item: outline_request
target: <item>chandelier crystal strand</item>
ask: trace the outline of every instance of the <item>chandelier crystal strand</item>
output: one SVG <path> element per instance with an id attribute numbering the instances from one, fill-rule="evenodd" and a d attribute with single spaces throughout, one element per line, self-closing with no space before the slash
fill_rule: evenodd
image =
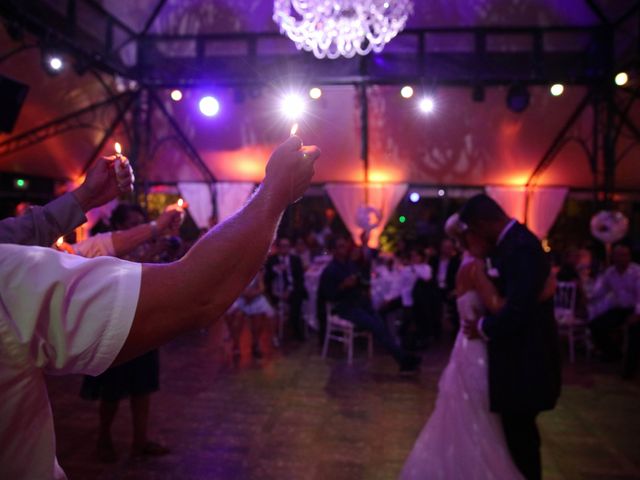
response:
<path id="1" fill-rule="evenodd" d="M 372 51 L 378 52 L 405 27 L 407 19 L 413 11 L 413 2 L 409 0 L 275 0 L 273 20 L 279 25 L 281 33 L 286 34 L 295 44 L 297 48 L 312 52 L 318 59 L 326 58 L 335 59 L 341 56 L 351 59 L 355 54 L 366 55 Z"/>

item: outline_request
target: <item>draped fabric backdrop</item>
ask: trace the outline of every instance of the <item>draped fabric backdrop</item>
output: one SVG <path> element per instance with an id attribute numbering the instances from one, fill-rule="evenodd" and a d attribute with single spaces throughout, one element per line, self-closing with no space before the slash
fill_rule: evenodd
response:
<path id="1" fill-rule="evenodd" d="M 527 195 L 529 195 L 529 201 L 526 219 L 528 228 L 541 239 L 546 238 L 562 207 L 568 193 L 568 188 L 562 187 L 539 187 L 529 190 L 525 187 L 514 187 L 486 186 L 486 193 L 498 203 L 510 217 L 516 218 L 520 222 L 525 222 L 525 209 L 527 205 Z"/>
<path id="2" fill-rule="evenodd" d="M 255 189 L 255 184 L 251 182 L 219 182 L 215 184 L 216 192 L 216 201 L 218 222 L 220 223 L 228 218 L 238 211 L 245 203 Z"/>
<path id="3" fill-rule="evenodd" d="M 182 197 L 187 201 L 189 213 L 196 224 L 199 228 L 209 228 L 209 221 L 213 214 L 212 189 L 210 183 L 196 182 L 179 182 L 177 186 Z"/>
<path id="4" fill-rule="evenodd" d="M 526 187 L 513 187 L 491 186 L 486 186 L 486 194 L 489 196 L 499 204 L 508 216 L 517 219 L 520 223 L 525 223 Z"/>
<path id="5" fill-rule="evenodd" d="M 376 248 L 379 243 L 379 237 L 398 204 L 406 193 L 408 185 L 404 183 L 400 184 L 381 184 L 368 186 L 368 202 L 365 204 L 365 186 L 361 184 L 335 184 L 327 183 L 326 189 L 341 218 L 351 234 L 355 242 L 359 244 L 362 228 L 358 226 L 356 218 L 358 208 L 362 206 L 371 206 L 381 211 L 381 220 L 379 225 L 371 231 L 369 246 Z"/>
<path id="6" fill-rule="evenodd" d="M 541 239 L 546 238 L 558 215 L 564 204 L 569 189 L 565 187 L 537 187 L 529 192 L 530 197 L 529 201 L 527 221 L 528 227 Z"/>

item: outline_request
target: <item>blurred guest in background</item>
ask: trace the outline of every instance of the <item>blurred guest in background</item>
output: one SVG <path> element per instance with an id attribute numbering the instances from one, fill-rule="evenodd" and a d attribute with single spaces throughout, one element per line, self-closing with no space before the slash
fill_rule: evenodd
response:
<path id="1" fill-rule="evenodd" d="M 624 363 L 623 373 L 625 377 L 631 377 L 636 373 L 639 347 L 640 347 L 640 265 L 632 262 L 630 248 L 622 243 L 613 247 L 611 259 L 613 264 L 603 273 L 593 294 L 592 300 L 597 301 L 604 298 L 607 306 L 606 311 L 591 321 L 590 327 L 595 345 L 600 351 L 604 361 L 613 361 L 618 360 L 622 357 L 621 348 L 612 341 L 612 332 L 626 324 L 628 338 L 627 353 Z"/>
<path id="2" fill-rule="evenodd" d="M 239 357 L 241 353 L 240 348 L 240 341 L 245 322 L 245 320 L 249 320 L 252 338 L 252 354 L 254 358 L 259 359 L 263 357 L 263 353 L 260 344 L 262 336 L 268 325 L 275 317 L 276 313 L 265 296 L 265 288 L 262 279 L 264 274 L 262 269 L 254 278 L 241 295 L 234 303 L 227 313 L 227 321 L 231 335 L 233 344 L 233 353 L 234 357 Z"/>
<path id="3" fill-rule="evenodd" d="M 333 259 L 324 270 L 321 277 L 319 297 L 330 303 L 333 313 L 351 322 L 357 327 L 372 332 L 375 338 L 389 351 L 400 366 L 401 373 L 411 373 L 417 371 L 420 363 L 420 358 L 409 354 L 396 343 L 387 328 L 386 324 L 374 310 L 369 295 L 369 289 L 360 267 L 351 260 L 351 242 L 345 238 L 337 238 L 335 244 Z"/>
<path id="4" fill-rule="evenodd" d="M 266 288 L 266 292 L 271 302 L 277 309 L 279 315 L 283 316 L 288 308 L 288 316 L 295 339 L 303 341 L 305 337 L 304 319 L 301 314 L 302 303 L 307 296 L 307 292 L 304 283 L 304 270 L 301 258 L 291 253 L 291 247 L 290 240 L 285 237 L 281 237 L 276 240 L 276 253 L 270 256 L 267 260 L 265 267 L 264 281 Z"/>
<path id="5" fill-rule="evenodd" d="M 452 240 L 447 237 L 441 241 L 439 253 L 433 260 L 431 265 L 434 279 L 439 293 L 439 299 L 434 303 L 433 313 L 430 317 L 430 330 L 435 338 L 439 338 L 442 331 L 442 318 L 445 311 L 450 317 L 456 333 L 459 327 L 459 320 L 456 306 L 455 291 L 455 281 L 458 270 L 460 266 L 460 257 Z"/>

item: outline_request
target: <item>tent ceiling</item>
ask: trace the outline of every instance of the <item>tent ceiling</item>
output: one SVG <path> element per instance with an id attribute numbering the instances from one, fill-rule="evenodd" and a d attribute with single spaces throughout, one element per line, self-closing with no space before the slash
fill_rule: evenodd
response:
<path id="1" fill-rule="evenodd" d="M 530 108 L 518 116 L 505 107 L 506 87 L 487 88 L 484 102 L 472 102 L 470 88 L 439 87 L 435 90 L 436 112 L 427 118 L 417 113 L 412 102 L 401 99 L 395 86 L 376 86 L 369 88 L 370 177 L 371 181 L 400 181 L 438 185 L 519 184 L 527 180 L 569 115 L 587 92 L 583 87 L 569 86 L 562 97 L 551 98 L 544 87 L 533 87 Z M 287 135 L 289 126 L 277 112 L 277 95 L 288 89 L 289 85 L 270 83 L 261 88 L 200 87 L 187 90 L 182 102 L 172 104 L 165 89 L 157 92 L 211 172 L 220 180 L 260 180 L 269 150 Z M 135 32 L 142 32 L 158 5 L 163 4 L 148 32 L 159 34 L 194 34 L 277 31 L 271 19 L 272 2 L 255 0 L 206 2 L 195 0 L 110 0 L 97 3 Z M 408 27 L 554 25 L 591 26 L 601 21 L 585 0 L 492 1 L 435 0 L 415 2 L 417 8 Z M 363 164 L 360 158 L 360 126 L 358 97 L 354 86 L 326 86 L 322 99 L 312 104 L 299 132 L 306 143 L 318 143 L 324 151 L 317 169 L 317 182 L 363 180 Z M 30 85 L 30 91 L 13 135 L 109 97 L 108 90 L 115 91 L 118 82 L 106 74 L 102 85 L 91 72 L 79 76 L 71 68 L 53 79 L 42 72 L 39 49 L 29 49 L 0 64 L 0 73 Z M 0 149 L 0 171 L 74 179 L 79 177 L 118 111 L 111 105 L 82 118 L 81 124 L 64 134 L 7 155 Z M 192 156 L 186 154 L 181 142 L 158 108 L 151 109 L 149 148 L 140 159 L 138 176 L 158 183 L 206 179 Z M 588 188 L 594 183 L 588 159 L 578 141 L 571 141 L 560 150 L 553 163 L 539 178 L 539 184 Z M 620 188 L 640 187 L 640 169 L 635 168 L 635 141 L 626 130 L 619 144 L 620 161 L 616 184 Z M 214 93 L 221 100 L 221 115 L 207 120 L 197 112 L 197 99 L 205 92 Z M 636 2 L 620 0 L 595 2 L 602 13 L 613 21 L 628 11 Z M 590 144 L 592 113 L 588 108 L 571 130 L 571 136 Z M 131 152 L 131 111 L 113 136 L 125 143 L 125 153 Z M 3 30 L 0 34 L 1 54 L 18 46 Z M 630 112 L 632 120 L 640 126 L 640 115 L 634 105 Z M 637 44 L 637 26 L 625 42 Z M 63 11 L 65 2 L 50 1 L 46 3 Z M 102 153 L 110 153 L 112 144 L 108 142 Z M 10 137 L 0 134 L 0 145 Z"/>

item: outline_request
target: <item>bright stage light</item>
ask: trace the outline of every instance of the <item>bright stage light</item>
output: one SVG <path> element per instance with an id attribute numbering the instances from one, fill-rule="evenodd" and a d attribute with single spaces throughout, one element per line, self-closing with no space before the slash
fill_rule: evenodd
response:
<path id="1" fill-rule="evenodd" d="M 439 189 L 437 193 L 439 197 L 441 197 L 445 196 L 446 193 L 444 189 Z"/>
<path id="2" fill-rule="evenodd" d="M 183 95 L 181 91 L 177 89 L 173 89 L 175 90 L 172 90 L 170 95 L 172 100 L 176 102 L 180 101 L 183 97 Z"/>
<path id="3" fill-rule="evenodd" d="M 628 80 L 628 74 L 625 72 L 619 72 L 615 77 L 615 81 L 616 85 L 621 86 L 623 86 L 627 84 Z"/>
<path id="4" fill-rule="evenodd" d="M 554 84 L 550 87 L 550 91 L 551 95 L 556 96 L 561 96 L 564 91 L 564 87 L 562 84 L 556 83 L 558 84 Z"/>
<path id="5" fill-rule="evenodd" d="M 315 100 L 319 99 L 322 95 L 322 91 L 321 89 L 317 87 L 314 87 L 309 90 L 309 97 Z"/>
<path id="6" fill-rule="evenodd" d="M 406 218 L 404 215 L 401 215 L 398 220 L 399 220 L 400 223 L 405 223 L 407 219 Z"/>
<path id="7" fill-rule="evenodd" d="M 425 97 L 420 100 L 419 105 L 419 109 L 424 113 L 432 113 L 435 107 L 435 103 L 431 97 Z"/>
<path id="8" fill-rule="evenodd" d="M 416 203 L 420 200 L 420 196 L 419 193 L 415 192 L 412 192 L 409 197 L 409 198 L 412 203 Z"/>
<path id="9" fill-rule="evenodd" d="M 291 94 L 284 96 L 281 102 L 281 111 L 287 118 L 295 120 L 300 118 L 305 111 L 306 107 L 306 104 L 304 100 L 300 95 L 294 94 Z"/>
<path id="10" fill-rule="evenodd" d="M 215 116 L 219 111 L 220 107 L 219 103 L 217 99 L 211 96 L 205 96 L 200 100 L 199 104 L 199 108 L 202 114 L 206 116 L 211 117 Z"/>
<path id="11" fill-rule="evenodd" d="M 56 56 L 52 56 L 47 61 L 49 66 L 53 71 L 57 72 L 61 70 L 63 66 L 63 63 L 61 58 Z"/>
<path id="12" fill-rule="evenodd" d="M 403 86 L 401 89 L 400 93 L 403 98 L 407 99 L 412 97 L 414 93 L 414 91 L 412 87 L 410 86 Z"/>

